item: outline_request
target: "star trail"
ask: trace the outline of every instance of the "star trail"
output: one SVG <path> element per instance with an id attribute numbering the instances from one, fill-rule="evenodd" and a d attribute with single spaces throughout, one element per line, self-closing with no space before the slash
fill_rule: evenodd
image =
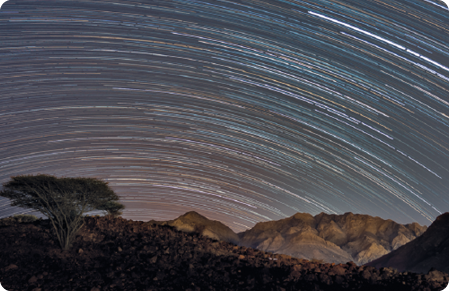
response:
<path id="1" fill-rule="evenodd" d="M 285 218 L 297 212 L 340 214 L 347 212 L 368 214 L 405 223 L 415 222 L 428 225 L 440 214 L 449 210 L 449 12 L 444 3 L 436 1 L 406 0 L 399 1 L 371 0 L 358 1 L 240 0 L 203 1 L 189 0 L 138 1 L 98 0 L 94 1 L 40 0 L 9 0 L 0 11 L 0 183 L 7 182 L 11 176 L 42 173 L 70 177 L 96 177 L 107 181 L 126 207 L 122 217 L 138 220 L 170 220 L 191 210 L 223 222 L 236 231 L 242 231 L 261 221 Z M 11 207 L 8 199 L 0 198 L 0 217 L 30 211 Z"/>

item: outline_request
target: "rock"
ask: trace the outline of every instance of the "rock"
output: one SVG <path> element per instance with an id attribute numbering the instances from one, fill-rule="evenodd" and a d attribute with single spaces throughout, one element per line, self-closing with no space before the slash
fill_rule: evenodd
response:
<path id="1" fill-rule="evenodd" d="M 155 264 L 157 261 L 158 257 L 156 256 L 152 257 L 149 261 L 151 262 L 149 263 Z"/>
<path id="2" fill-rule="evenodd" d="M 366 280 L 372 279 L 371 278 L 372 274 L 371 273 L 369 270 L 364 270 L 361 275 L 361 277 L 365 279 Z"/>
<path id="3" fill-rule="evenodd" d="M 12 270 L 14 270 L 18 269 L 18 266 L 14 264 L 11 264 L 5 268 L 5 272 Z"/>
<path id="4" fill-rule="evenodd" d="M 320 282 L 325 284 L 327 285 L 331 285 L 332 283 L 332 281 L 331 277 L 327 274 L 322 273 L 318 275 L 318 278 Z"/>
<path id="5" fill-rule="evenodd" d="M 338 276 L 335 276 L 334 280 L 335 284 L 340 285 L 344 282 L 345 282 L 345 277 L 341 275 L 336 275 Z"/>
<path id="6" fill-rule="evenodd" d="M 446 274 L 437 270 L 431 270 L 433 271 L 429 271 L 428 274 L 425 275 L 424 278 L 429 281 L 442 281 L 446 278 L 444 277 L 448 274 Z"/>
<path id="7" fill-rule="evenodd" d="M 340 265 L 336 265 L 331 268 L 330 269 L 329 273 L 327 274 L 332 275 L 341 275 L 341 276 L 345 275 L 346 271 L 346 270 L 343 266 L 339 264 Z"/>
<path id="8" fill-rule="evenodd" d="M 36 280 L 38 280 L 36 276 L 32 276 L 28 281 L 28 283 L 34 283 L 38 281 Z"/>

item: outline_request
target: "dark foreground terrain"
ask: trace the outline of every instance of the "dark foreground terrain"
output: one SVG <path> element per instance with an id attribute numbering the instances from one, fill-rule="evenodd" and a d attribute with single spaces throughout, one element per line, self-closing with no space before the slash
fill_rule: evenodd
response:
<path id="1" fill-rule="evenodd" d="M 180 232 L 169 226 L 163 226 L 120 218 L 102 217 L 86 217 L 85 223 L 71 250 L 65 253 L 60 250 L 57 242 L 50 237 L 51 229 L 48 220 L 39 220 L 29 223 L 19 223 L 11 219 L 0 227 L 0 282 L 8 291 L 41 290 L 73 291 L 78 290 L 96 291 L 103 290 L 280 290 L 396 290 L 441 290 L 447 285 L 448 275 L 434 270 L 427 274 L 401 273 L 389 268 L 377 269 L 373 267 L 358 266 L 353 263 L 341 264 L 321 264 L 283 255 L 277 255 L 210 239 L 199 235 Z"/>

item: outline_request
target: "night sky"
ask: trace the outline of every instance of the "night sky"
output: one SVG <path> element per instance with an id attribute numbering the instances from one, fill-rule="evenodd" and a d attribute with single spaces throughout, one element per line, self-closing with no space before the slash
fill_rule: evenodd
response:
<path id="1" fill-rule="evenodd" d="M 9 0 L 0 11 L 0 182 L 5 183 L 12 176 L 38 173 L 74 177 L 96 177 L 108 182 L 126 207 L 122 217 L 137 220 L 167 220 L 193 210 L 213 219 L 222 221 L 236 231 L 243 231 L 257 222 L 285 218 L 298 212 L 340 214 L 351 212 L 390 218 L 400 223 L 416 222 L 428 225 L 440 214 L 449 210 L 449 11 L 443 2 L 427 0 L 348 0 L 342 1 L 256 0 L 202 1 L 190 0 L 130 1 L 108 0 L 78 1 L 56 0 Z M 11 207 L 8 199 L 0 198 L 0 217 L 30 211 Z"/>

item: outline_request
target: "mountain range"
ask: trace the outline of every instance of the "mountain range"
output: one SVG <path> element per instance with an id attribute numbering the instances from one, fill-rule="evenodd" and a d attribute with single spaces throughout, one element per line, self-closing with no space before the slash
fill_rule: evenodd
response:
<path id="1" fill-rule="evenodd" d="M 191 211 L 173 220 L 167 221 L 150 221 L 157 224 L 173 226 L 182 231 L 199 233 L 210 238 L 230 242 L 238 245 L 275 253 L 288 255 L 302 259 L 315 260 L 331 263 L 344 263 L 352 261 L 359 265 L 365 264 L 391 252 L 422 235 L 428 228 L 415 223 L 403 225 L 393 221 L 367 215 L 355 214 L 349 212 L 342 215 L 333 215 L 322 213 L 315 216 L 305 213 L 298 213 L 290 217 L 280 220 L 257 223 L 253 228 L 237 234 L 221 222 L 208 219 L 198 213 Z"/>

